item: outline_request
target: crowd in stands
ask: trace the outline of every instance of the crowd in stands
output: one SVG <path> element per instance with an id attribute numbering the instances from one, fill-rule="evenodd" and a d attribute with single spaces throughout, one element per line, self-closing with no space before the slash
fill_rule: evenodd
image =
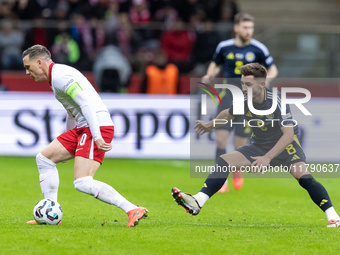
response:
<path id="1" fill-rule="evenodd" d="M 103 0 L 1 0 L 0 5 L 0 44 L 1 70 L 15 70 L 22 69 L 21 52 L 33 44 L 40 44 L 50 48 L 54 61 L 71 65 L 83 71 L 93 71 L 93 67 L 98 65 L 98 58 L 106 47 L 110 46 L 109 52 L 117 50 L 122 54 L 112 54 L 123 58 L 130 64 L 132 72 L 144 73 L 148 64 L 152 64 L 156 54 L 162 51 L 165 55 L 167 62 L 175 64 L 178 68 L 180 73 L 190 73 L 198 66 L 209 61 L 219 41 L 231 36 L 233 17 L 238 10 L 235 0 Z M 115 61 L 114 57 L 110 60 Z"/>

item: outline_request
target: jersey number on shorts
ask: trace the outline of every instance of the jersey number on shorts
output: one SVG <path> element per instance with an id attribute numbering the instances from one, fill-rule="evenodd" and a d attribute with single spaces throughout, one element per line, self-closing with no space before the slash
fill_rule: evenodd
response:
<path id="1" fill-rule="evenodd" d="M 286 148 L 288 154 L 291 155 L 295 153 L 296 153 L 296 149 L 294 148 L 293 144 L 289 144 Z"/>
<path id="2" fill-rule="evenodd" d="M 87 134 L 84 133 L 81 138 L 79 144 L 81 146 L 83 146 L 85 143 L 87 138 Z"/>

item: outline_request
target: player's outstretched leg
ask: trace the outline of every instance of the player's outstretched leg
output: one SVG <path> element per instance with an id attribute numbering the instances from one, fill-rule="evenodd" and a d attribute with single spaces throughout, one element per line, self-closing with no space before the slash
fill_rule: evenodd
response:
<path id="1" fill-rule="evenodd" d="M 186 211 L 192 215 L 197 215 L 200 211 L 206 201 L 220 189 L 225 182 L 228 176 L 229 172 L 229 164 L 220 156 L 218 160 L 217 159 L 216 171 L 210 173 L 204 184 L 202 189 L 196 195 L 192 196 L 191 194 L 183 192 L 176 188 L 172 188 L 172 195 L 177 203 L 186 209 Z"/>
<path id="2" fill-rule="evenodd" d="M 130 202 L 115 190 L 114 188 L 107 184 L 93 179 L 92 175 L 78 178 L 74 181 L 74 185 L 77 190 L 88 194 L 93 196 L 98 199 L 109 204 L 115 205 L 123 210 L 127 213 L 129 221 L 127 227 L 132 227 L 137 225 L 140 220 L 146 217 L 148 210 L 145 208 L 136 206 Z"/>
<path id="3" fill-rule="evenodd" d="M 291 173 L 299 182 L 300 186 L 307 190 L 312 200 L 319 208 L 325 212 L 328 222 L 327 227 L 340 227 L 340 217 L 336 212 L 326 189 L 325 189 L 323 185 L 316 180 L 314 178 L 307 170 L 304 162 L 300 162 L 293 164 L 291 169 Z"/>
<path id="4" fill-rule="evenodd" d="M 219 129 L 217 130 L 216 131 L 216 148 L 215 159 L 215 163 L 216 165 L 219 158 L 219 157 L 227 153 L 226 150 L 227 141 L 229 136 L 229 131 L 223 129 Z M 228 181 L 227 179 L 224 184 L 222 186 L 218 191 L 220 193 L 225 193 L 229 192 L 229 188 Z"/>

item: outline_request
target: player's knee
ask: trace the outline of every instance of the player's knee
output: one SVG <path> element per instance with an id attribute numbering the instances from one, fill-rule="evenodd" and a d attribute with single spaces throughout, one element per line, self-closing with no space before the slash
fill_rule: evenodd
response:
<path id="1" fill-rule="evenodd" d="M 39 152 L 36 156 L 36 162 L 40 173 L 42 173 L 46 171 L 55 170 L 56 170 L 55 168 L 56 164 L 54 162 L 47 158 Z"/>
<path id="2" fill-rule="evenodd" d="M 74 185 L 75 189 L 79 191 L 90 195 L 94 195 L 96 193 L 94 192 L 93 177 L 91 176 L 87 176 L 78 178 L 74 181 Z"/>
<path id="3" fill-rule="evenodd" d="M 218 164 L 222 164 L 222 163 L 227 165 L 231 168 L 235 168 L 233 160 L 233 156 L 229 154 L 225 154 L 227 155 L 223 155 L 223 157 L 221 156 L 216 163 Z"/>

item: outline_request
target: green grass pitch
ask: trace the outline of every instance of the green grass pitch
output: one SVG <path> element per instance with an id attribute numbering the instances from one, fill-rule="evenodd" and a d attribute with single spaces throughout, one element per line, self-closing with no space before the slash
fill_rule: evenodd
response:
<path id="1" fill-rule="evenodd" d="M 111 185 L 132 202 L 149 209 L 149 217 L 143 220 L 134 228 L 126 228 L 127 216 L 122 210 L 97 200 L 90 196 L 76 191 L 73 187 L 73 161 L 58 165 L 60 179 L 59 200 L 64 212 L 62 226 L 30 225 L 25 224 L 26 220 L 31 220 L 33 207 L 42 197 L 34 157 L 0 157 L 0 254 L 82 254 L 215 254 L 339 254 L 340 228 L 326 228 L 327 221 L 324 214 L 310 199 L 306 191 L 304 191 L 293 178 L 265 179 L 248 178 L 239 192 L 232 188 L 228 194 L 217 194 L 207 202 L 199 215 L 194 217 L 188 214 L 174 202 L 170 194 L 171 187 L 175 186 L 186 192 L 197 193 L 205 179 L 191 179 L 189 171 L 189 161 L 177 160 L 155 160 L 105 159 L 95 178 Z M 329 192 L 336 209 L 340 212 L 339 179 L 319 179 Z"/>

